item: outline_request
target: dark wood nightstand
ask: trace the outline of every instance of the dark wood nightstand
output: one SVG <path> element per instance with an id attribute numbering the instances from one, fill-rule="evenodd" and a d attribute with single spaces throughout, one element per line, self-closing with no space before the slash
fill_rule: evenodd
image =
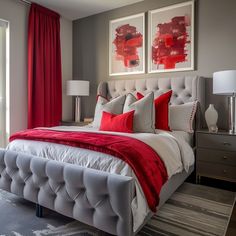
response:
<path id="1" fill-rule="evenodd" d="M 200 183 L 202 176 L 212 178 L 233 182 L 236 182 L 236 135 L 230 134 L 226 132 L 222 132 L 220 131 L 216 133 L 211 133 L 206 130 L 197 131 L 196 140 L 196 182 Z"/>
<path id="2" fill-rule="evenodd" d="M 64 126 L 84 126 L 89 124 L 92 122 L 86 122 L 80 121 L 82 122 L 68 121 L 61 121 L 61 125 Z"/>

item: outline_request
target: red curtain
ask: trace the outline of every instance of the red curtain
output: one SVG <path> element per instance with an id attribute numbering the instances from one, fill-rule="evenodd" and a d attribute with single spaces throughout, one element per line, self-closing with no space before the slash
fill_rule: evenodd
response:
<path id="1" fill-rule="evenodd" d="M 41 126 L 48 127 L 58 125 L 61 119 L 62 113 L 62 84 L 61 61 L 60 34 L 60 15 L 48 9 L 36 4 L 31 4 L 29 16 L 28 35 L 28 128 L 32 128 Z"/>

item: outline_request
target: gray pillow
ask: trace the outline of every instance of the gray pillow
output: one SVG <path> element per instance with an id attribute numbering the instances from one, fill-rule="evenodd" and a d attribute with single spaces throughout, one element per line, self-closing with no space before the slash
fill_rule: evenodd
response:
<path id="1" fill-rule="evenodd" d="M 171 130 L 175 130 L 184 131 L 189 133 L 193 133 L 194 131 L 193 127 L 193 123 L 197 107 L 198 102 L 196 101 L 192 102 L 190 102 L 180 105 L 173 105 L 169 106 L 169 125 Z"/>
<path id="2" fill-rule="evenodd" d="M 125 95 L 114 98 L 113 100 L 109 101 L 101 96 L 99 96 L 97 102 L 95 110 L 94 119 L 92 126 L 96 128 L 99 128 L 100 126 L 102 115 L 103 111 L 104 111 L 115 114 L 122 114 L 123 112 L 123 108 L 126 97 L 126 95 Z"/>
<path id="3" fill-rule="evenodd" d="M 154 120 L 155 122 L 154 115 L 154 93 L 152 92 L 148 94 L 143 98 L 139 100 L 137 100 L 135 96 L 131 94 L 128 94 L 124 105 L 123 113 L 133 110 L 135 110 L 134 117 L 134 124 L 133 128 L 134 132 L 153 133 L 155 133 L 155 127 Z"/>

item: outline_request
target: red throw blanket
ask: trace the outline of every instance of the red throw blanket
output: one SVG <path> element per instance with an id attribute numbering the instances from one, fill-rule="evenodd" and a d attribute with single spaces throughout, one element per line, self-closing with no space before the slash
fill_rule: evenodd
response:
<path id="1" fill-rule="evenodd" d="M 109 154 L 119 158 L 129 164 L 137 177 L 145 195 L 150 209 L 155 212 L 159 202 L 159 196 L 161 188 L 168 178 L 165 166 L 163 162 L 155 151 L 148 145 L 143 142 L 131 137 L 114 135 L 85 132 L 67 132 L 47 130 L 33 129 L 19 132 L 11 136 L 10 141 L 17 139 L 21 139 L 34 140 L 55 143 L 78 147 Z"/>

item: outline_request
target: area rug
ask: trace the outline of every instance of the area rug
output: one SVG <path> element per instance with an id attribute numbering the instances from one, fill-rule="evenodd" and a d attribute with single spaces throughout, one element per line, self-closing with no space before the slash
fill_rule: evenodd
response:
<path id="1" fill-rule="evenodd" d="M 158 212 L 157 214 L 153 216 L 143 229 L 138 234 L 138 236 L 223 236 L 228 223 L 235 199 L 235 193 L 205 186 L 184 183 L 172 196 Z M 110 235 L 74 220 L 61 215 L 49 210 L 44 210 L 44 218 L 39 218 L 35 217 L 35 205 L 10 193 L 0 190 L 0 236 L 76 236 L 104 236 Z"/>

